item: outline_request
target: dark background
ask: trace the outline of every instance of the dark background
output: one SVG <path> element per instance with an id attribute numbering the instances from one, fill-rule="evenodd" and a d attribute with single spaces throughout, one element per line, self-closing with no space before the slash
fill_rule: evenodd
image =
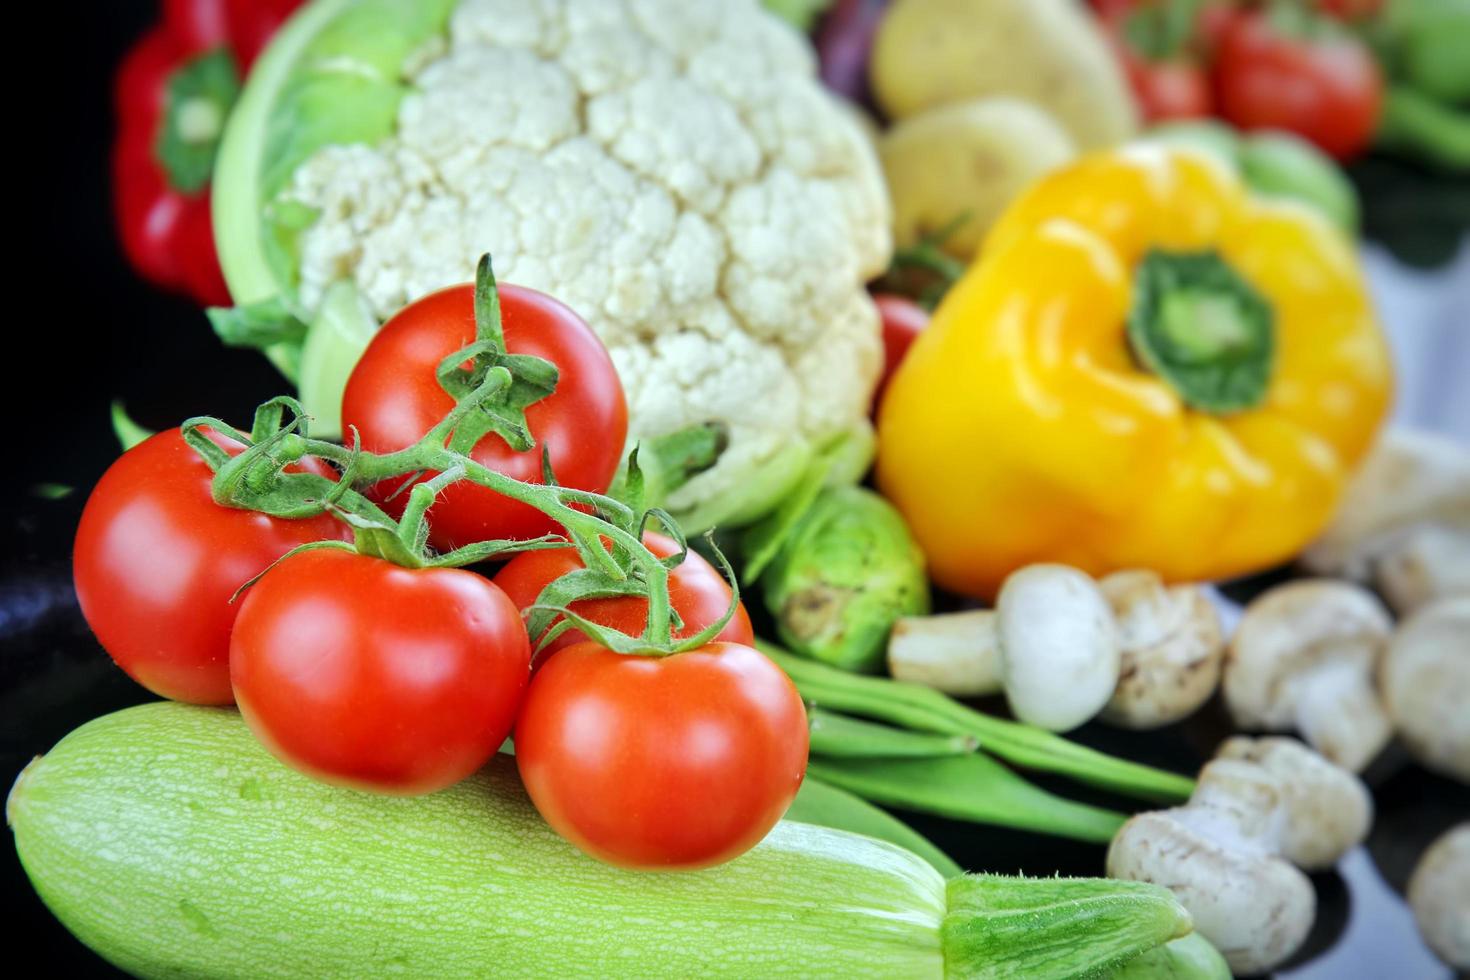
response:
<path id="1" fill-rule="evenodd" d="M 108 151 L 112 128 L 111 75 L 123 51 L 154 18 L 153 3 L 48 4 L 24 15 L 42 22 L 12 29 L 12 39 L 28 38 L 48 65 L 10 93 L 16 119 L 10 161 L 25 173 L 10 191 L 22 214 L 15 237 L 21 281 L 13 283 L 4 379 L 6 459 L 0 516 L 0 790 L 33 757 L 85 720 L 149 697 L 110 663 L 80 618 L 70 586 L 69 543 L 87 491 L 119 450 L 107 415 L 112 399 L 122 399 L 137 422 L 156 429 L 202 413 L 246 421 L 257 402 L 286 389 L 273 367 L 255 353 L 225 350 L 191 302 L 155 292 L 127 269 L 111 228 Z M 1318 876 L 1319 925 L 1298 963 L 1309 967 L 1299 975 L 1379 975 L 1372 963 L 1393 963 L 1395 977 L 1435 976 L 1394 895 L 1430 838 L 1470 811 L 1470 790 L 1413 769 L 1393 752 L 1370 771 L 1380 811 L 1368 850 L 1344 864 L 1348 874 Z M 1424 176 L 1390 161 L 1368 161 L 1353 172 L 1368 198 L 1367 228 L 1410 261 L 1434 263 L 1450 252 L 1470 217 L 1470 187 Z M 915 817 L 913 824 L 971 869 L 1007 872 L 1101 874 L 1102 848 L 1002 830 Z M 69 936 L 35 897 L 9 844 L 0 847 L 0 907 L 9 907 L 12 936 L 23 937 L 37 975 L 108 976 L 110 969 Z M 1227 729 L 1217 704 L 1180 729 L 1144 735 L 1088 727 L 1079 739 L 1145 761 L 1192 773 Z M 73 488 L 69 495 L 53 500 L 37 491 L 42 484 Z"/>

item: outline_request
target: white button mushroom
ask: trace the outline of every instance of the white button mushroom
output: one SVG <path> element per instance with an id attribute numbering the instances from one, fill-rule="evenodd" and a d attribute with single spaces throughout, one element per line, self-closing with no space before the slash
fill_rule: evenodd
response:
<path id="1" fill-rule="evenodd" d="M 1392 429 L 1384 434 L 1350 485 L 1333 524 L 1302 556 L 1302 565 L 1315 574 L 1341 577 L 1376 586 L 1401 615 L 1436 597 L 1470 593 L 1470 451 L 1451 440 L 1419 432 Z"/>
<path id="2" fill-rule="evenodd" d="M 1276 731 L 1296 730 L 1328 759 L 1352 771 L 1361 772 L 1391 738 L 1391 725 L 1374 687 L 1373 677 L 1393 624 L 1389 612 L 1372 593 L 1351 583 L 1325 580 L 1304 580 L 1281 585 L 1262 594 L 1246 608 L 1226 655 L 1223 684 L 1224 699 L 1239 726 Z"/>
<path id="3" fill-rule="evenodd" d="M 1365 840 L 1373 820 L 1373 800 L 1366 786 L 1350 772 L 1330 762 L 1295 739 L 1280 737 L 1251 738 L 1238 736 L 1227 740 L 1216 753 L 1216 759 L 1233 759 L 1256 763 L 1276 777 L 1287 813 L 1280 840 L 1281 855 L 1299 868 L 1315 871 L 1331 868 L 1346 851 Z"/>
<path id="4" fill-rule="evenodd" d="M 1005 691 L 1013 713 L 1023 721 L 1055 731 L 1067 731 L 1094 717 L 1112 695 L 1118 680 L 1120 657 L 1116 625 L 1109 605 L 1097 583 L 1078 569 L 1056 564 L 1036 564 L 1013 573 L 1004 583 L 994 611 L 976 610 L 899 620 L 891 632 L 888 651 L 889 670 L 896 679 L 921 683 L 958 696 L 975 696 Z"/>
<path id="5" fill-rule="evenodd" d="M 1407 896 L 1420 931 L 1426 942 L 1442 960 L 1458 971 L 1470 970 L 1470 823 L 1463 823 L 1446 832 L 1429 847 L 1414 870 L 1408 885 Z"/>
<path id="6" fill-rule="evenodd" d="M 1159 574 L 1144 569 L 1115 572 L 1097 582 L 1112 608 L 1118 627 L 1121 655 L 1119 680 L 1112 696 L 1100 715 L 1103 721 L 1130 729 L 1149 729 L 1172 723 L 1194 713 L 1213 693 L 1219 681 L 1224 645 L 1219 617 L 1204 588 L 1193 585 L 1165 586 Z"/>
<path id="7" fill-rule="evenodd" d="M 1095 716 L 1111 697 L 1117 682 L 1120 658 L 1116 627 L 1110 606 L 1095 582 L 1087 574 L 1065 565 L 1037 564 L 1016 571 L 1004 582 L 995 608 L 1005 690 L 1012 712 L 1022 721 L 1054 731 L 1068 731 Z"/>
<path id="8" fill-rule="evenodd" d="M 1470 784 L 1470 596 L 1440 599 L 1417 610 L 1400 624 L 1391 639 L 1379 675 L 1380 689 L 1393 724 L 1409 752 L 1424 766 Z"/>
<path id="9" fill-rule="evenodd" d="M 1258 973 L 1274 967 L 1300 948 L 1315 918 L 1315 894 L 1309 880 L 1293 863 L 1310 868 L 1327 868 L 1366 837 L 1371 821 L 1371 802 L 1366 789 L 1354 776 L 1291 739 L 1234 739 L 1226 742 L 1217 758 L 1203 768 L 1195 791 L 1186 806 L 1134 816 L 1117 833 L 1107 855 L 1108 875 L 1157 883 L 1169 888 L 1190 912 L 1199 933 L 1217 947 L 1235 973 Z"/>
<path id="10" fill-rule="evenodd" d="M 1276 780 L 1256 766 L 1235 759 L 1210 762 L 1200 773 L 1197 790 L 1187 806 L 1133 816 L 1117 833 L 1106 856 L 1109 876 L 1165 885 L 1191 914 L 1197 930 L 1225 956 L 1232 972 L 1249 974 L 1265 971 L 1290 956 L 1304 941 L 1315 917 L 1315 894 L 1308 877 L 1274 852 L 1286 814 Z"/>

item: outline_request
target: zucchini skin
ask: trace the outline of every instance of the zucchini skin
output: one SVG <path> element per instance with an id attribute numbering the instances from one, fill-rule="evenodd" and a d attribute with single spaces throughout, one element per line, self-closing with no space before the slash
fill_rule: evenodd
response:
<path id="1" fill-rule="evenodd" d="M 521 788 L 512 760 L 501 755 L 472 779 L 429 797 L 399 798 L 357 793 L 317 783 L 270 758 L 233 710 L 156 702 L 104 716 L 80 727 L 27 769 L 12 791 L 6 810 L 22 863 L 43 901 L 78 938 L 118 967 L 141 977 L 829 976 L 940 977 L 944 973 L 939 927 L 946 910 L 946 883 L 925 861 L 899 848 L 857 835 L 784 821 L 747 856 L 698 873 L 652 874 L 621 871 L 581 855 L 541 821 Z"/>

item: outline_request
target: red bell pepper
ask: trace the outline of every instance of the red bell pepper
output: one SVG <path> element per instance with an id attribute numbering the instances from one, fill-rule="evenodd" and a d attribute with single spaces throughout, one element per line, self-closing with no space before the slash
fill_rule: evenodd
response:
<path id="1" fill-rule="evenodd" d="M 129 260 L 143 277 L 167 289 L 184 293 L 207 305 L 227 305 L 230 301 L 215 251 L 210 214 L 209 184 L 214 158 L 225 120 L 240 90 L 243 75 L 270 37 L 302 0 L 163 0 L 161 20 L 142 37 L 123 59 L 114 84 L 118 129 L 113 155 L 114 207 L 120 235 Z"/>

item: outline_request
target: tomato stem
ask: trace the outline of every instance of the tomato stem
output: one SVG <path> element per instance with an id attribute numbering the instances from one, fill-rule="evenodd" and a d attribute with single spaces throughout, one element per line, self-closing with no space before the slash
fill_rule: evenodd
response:
<path id="1" fill-rule="evenodd" d="M 664 511 L 641 507 L 642 476 L 632 455 L 627 480 L 636 502 L 634 507 L 598 493 L 558 485 L 543 446 L 543 483 L 522 482 L 475 461 L 468 453 L 490 431 L 517 447 L 520 439 L 528 450 L 534 445 L 524 424 L 524 408 L 552 391 L 557 382 L 557 368 L 543 359 L 505 353 L 497 290 L 488 255 L 481 260 L 476 286 L 477 340 L 440 362 L 440 383 L 457 398 L 454 407 L 415 444 L 383 455 L 364 451 L 354 430 L 351 448 L 308 436 L 306 412 L 294 398 L 277 397 L 258 407 L 249 435 L 211 417 L 190 418 L 182 428 L 184 438 L 215 472 L 211 493 L 218 504 L 294 519 L 329 512 L 353 528 L 358 551 L 412 568 L 461 566 L 524 551 L 575 547 L 585 567 L 549 585 L 529 613 L 532 636 L 544 645 L 572 626 L 619 653 L 662 656 L 705 644 L 722 630 L 739 606 L 738 587 L 724 555 L 713 549 L 732 584 L 732 601 L 723 618 L 693 637 L 676 642 L 671 635 L 677 623 L 668 594 L 668 573 L 687 556 L 688 545 L 676 523 Z M 465 480 L 535 509 L 553 519 L 565 532 L 527 540 L 478 541 L 438 556 L 427 549 L 429 512 L 442 490 Z M 604 595 L 639 595 L 648 598 L 647 621 L 638 638 L 589 622 L 568 609 L 574 601 Z M 395 520 L 360 491 L 398 478 L 410 488 L 401 519 Z M 646 548 L 641 537 L 650 520 L 657 520 L 679 544 L 678 554 L 662 560 Z M 204 434 L 206 428 L 239 439 L 246 448 L 233 458 Z M 327 461 L 342 471 L 335 479 L 296 465 L 308 456 Z"/>

